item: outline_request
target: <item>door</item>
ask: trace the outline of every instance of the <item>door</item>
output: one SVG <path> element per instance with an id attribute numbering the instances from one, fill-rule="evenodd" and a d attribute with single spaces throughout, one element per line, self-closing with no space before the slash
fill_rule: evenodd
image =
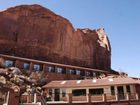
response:
<path id="1" fill-rule="evenodd" d="M 54 92 L 55 93 L 54 98 L 55 101 L 60 101 L 60 89 L 55 89 Z"/>
<path id="2" fill-rule="evenodd" d="M 124 95 L 124 91 L 123 86 L 119 86 L 117 87 L 118 95 L 118 99 L 120 100 L 125 99 Z"/>

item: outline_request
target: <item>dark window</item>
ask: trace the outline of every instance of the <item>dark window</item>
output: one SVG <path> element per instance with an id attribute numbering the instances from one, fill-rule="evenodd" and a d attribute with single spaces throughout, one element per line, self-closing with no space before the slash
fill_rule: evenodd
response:
<path id="1" fill-rule="evenodd" d="M 28 70 L 29 70 L 30 64 L 28 63 L 24 63 L 23 65 L 23 69 Z"/>
<path id="2" fill-rule="evenodd" d="M 69 74 L 75 74 L 75 70 L 71 69 L 69 69 Z"/>
<path id="3" fill-rule="evenodd" d="M 52 66 L 48 66 L 48 72 L 55 72 L 55 68 Z"/>
<path id="4" fill-rule="evenodd" d="M 85 76 L 85 72 L 83 71 L 81 71 L 81 76 Z"/>
<path id="5" fill-rule="evenodd" d="M 66 74 L 66 68 L 62 68 L 62 73 L 65 74 Z"/>
<path id="6" fill-rule="evenodd" d="M 96 76 L 98 77 L 102 74 L 100 72 L 96 72 Z"/>
<path id="7" fill-rule="evenodd" d="M 52 96 L 53 92 L 52 94 L 52 89 L 49 89 L 49 95 Z"/>
<path id="8" fill-rule="evenodd" d="M 72 95 L 75 96 L 85 96 L 86 94 L 86 89 L 75 89 L 77 90 L 72 90 Z"/>
<path id="9" fill-rule="evenodd" d="M 89 93 L 92 95 L 102 95 L 104 93 L 103 88 L 99 88 L 97 89 L 89 89 Z"/>
<path id="10" fill-rule="evenodd" d="M 126 88 L 127 93 L 131 93 L 130 86 L 131 85 L 127 85 Z"/>
<path id="11" fill-rule="evenodd" d="M 6 60 L 5 62 L 5 66 L 8 67 L 14 67 L 14 61 L 10 60 Z"/>
<path id="12" fill-rule="evenodd" d="M 115 90 L 114 86 L 111 86 L 111 95 L 115 95 Z"/>
<path id="13" fill-rule="evenodd" d="M 42 67 L 41 69 L 41 65 L 37 64 L 34 64 L 33 66 L 33 70 L 37 71 L 41 71 Z"/>

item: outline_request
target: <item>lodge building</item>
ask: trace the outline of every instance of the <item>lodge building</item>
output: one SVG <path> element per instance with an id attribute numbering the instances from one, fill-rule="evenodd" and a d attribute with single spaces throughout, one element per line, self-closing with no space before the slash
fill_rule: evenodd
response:
<path id="1" fill-rule="evenodd" d="M 59 101 L 64 102 L 68 101 L 75 102 L 90 102 L 88 101 L 95 102 L 111 101 L 126 100 L 138 100 L 140 96 L 139 88 L 140 84 L 138 81 L 128 77 L 120 77 L 122 76 L 114 77 L 111 76 L 100 79 L 93 78 L 95 79 L 77 80 L 59 81 L 53 81 L 44 86 L 44 87 L 51 97 L 53 97 L 52 101 Z"/>
<path id="2" fill-rule="evenodd" d="M 7 67 L 16 67 L 23 71 L 24 71 L 41 72 L 42 72 L 42 71 L 46 73 L 48 78 L 48 81 L 57 80 L 68 80 L 79 79 L 90 78 L 97 77 L 101 75 L 108 75 L 111 73 L 108 71 L 95 69 L 82 67 L 69 65 L 55 63 L 42 61 L 30 59 L 18 57 L 6 55 L 0 54 L 0 58 L 4 60 L 4 65 Z"/>
<path id="3" fill-rule="evenodd" d="M 97 105 L 95 104 L 100 105 L 124 105 L 123 102 L 126 105 L 131 105 L 130 103 L 134 104 L 135 105 L 139 105 L 140 103 L 140 89 L 139 91 L 140 85 L 140 81 L 129 77 L 115 76 L 110 76 L 103 78 L 99 79 L 95 78 L 94 79 L 76 80 L 70 80 L 52 81 L 50 82 L 44 86 L 42 87 L 46 90 L 44 92 L 46 97 L 46 101 L 47 105 L 55 105 L 59 104 L 68 105 Z M 25 94 L 23 94 L 22 99 L 24 103 L 39 103 L 40 96 L 34 95 L 29 97 L 29 95 Z M 32 98 L 30 97 L 34 97 L 33 100 L 31 100 Z"/>
<path id="4" fill-rule="evenodd" d="M 7 68 L 16 67 L 20 69 L 21 71 L 40 72 L 46 73 L 47 82 L 49 82 L 44 86 L 42 87 L 44 90 L 45 103 L 47 103 L 47 105 L 54 105 L 59 104 L 68 105 L 79 105 L 79 103 L 83 103 L 84 105 L 89 105 L 95 104 L 102 105 L 105 103 L 109 103 L 106 105 L 110 105 L 110 103 L 130 102 L 132 101 L 137 102 L 139 103 L 135 105 L 139 105 L 140 101 L 140 80 L 132 78 L 125 76 L 120 76 L 115 74 L 111 74 L 111 72 L 107 71 L 89 68 L 62 64 L 55 63 L 36 60 L 31 59 L 12 56 L 0 54 L 0 60 L 4 61 L 3 62 L 3 65 Z M 26 92 L 20 97 L 20 100 L 22 100 L 22 104 L 25 105 L 41 105 L 41 96 L 35 93 L 36 94 L 30 94 Z M 2 105 L 11 105 L 9 102 L 13 102 L 13 105 L 18 105 L 18 100 L 12 101 L 13 97 L 17 98 L 16 93 L 15 95 L 11 89 L 11 92 L 9 91 L 2 95 L 7 98 L 3 100 L 6 103 Z M 13 94 L 9 94 L 9 92 L 11 93 Z"/>

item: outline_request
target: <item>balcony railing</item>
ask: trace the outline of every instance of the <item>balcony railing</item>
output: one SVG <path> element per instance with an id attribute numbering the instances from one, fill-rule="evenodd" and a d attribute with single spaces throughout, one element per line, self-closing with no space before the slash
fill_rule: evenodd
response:
<path id="1" fill-rule="evenodd" d="M 66 95 L 62 97 L 62 94 L 58 95 L 53 94 L 52 97 L 48 97 L 44 96 L 44 98 L 47 104 L 48 103 L 87 103 L 102 102 L 109 102 L 114 101 L 112 102 L 119 101 L 130 101 L 139 100 L 138 94 L 136 93 L 125 93 L 123 94 L 116 94 L 112 95 L 110 94 L 94 95 L 88 94 L 81 96 L 83 95 L 79 96 L 74 96 L 71 94 L 66 94 Z M 42 97 L 35 94 L 33 95 L 29 95 L 25 94 L 27 95 L 22 95 L 21 100 L 21 102 L 26 103 L 36 103 L 41 101 L 41 98 L 39 97 Z"/>

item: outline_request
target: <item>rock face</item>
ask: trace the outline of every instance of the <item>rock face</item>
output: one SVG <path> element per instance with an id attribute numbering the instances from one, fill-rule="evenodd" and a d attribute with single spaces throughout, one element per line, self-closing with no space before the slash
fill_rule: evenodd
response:
<path id="1" fill-rule="evenodd" d="M 110 67 L 111 61 L 111 49 L 109 41 L 107 37 L 103 28 L 94 30 L 86 29 L 74 29 L 71 23 L 66 19 L 62 17 L 57 15 L 51 11 L 45 8 L 35 4 L 36 5 L 22 5 L 7 9 L 6 11 L 0 12 L 0 53 L 5 54 L 19 56 L 24 57 L 41 60 L 66 64 L 73 65 L 88 67 L 94 68 L 97 69 L 109 70 L 112 68 Z"/>

